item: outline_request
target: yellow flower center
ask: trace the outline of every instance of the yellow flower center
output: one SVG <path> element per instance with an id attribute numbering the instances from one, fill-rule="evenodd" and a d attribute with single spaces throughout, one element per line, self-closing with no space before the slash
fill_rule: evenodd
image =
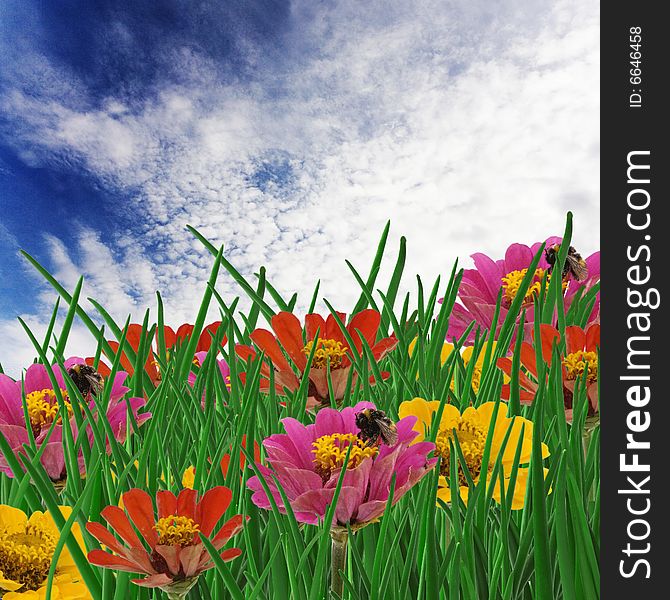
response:
<path id="1" fill-rule="evenodd" d="M 524 277 L 529 269 L 525 268 L 521 270 L 515 270 L 502 277 L 503 291 L 503 305 L 509 307 L 517 294 Z M 540 293 L 545 272 L 544 268 L 537 268 L 532 281 L 525 294 L 523 304 L 525 306 L 533 303 L 535 297 Z M 548 274 L 546 286 L 548 286 L 552 277 Z M 562 286 L 564 291 L 567 287 L 567 283 L 563 281 Z"/>
<path id="2" fill-rule="evenodd" d="M 440 429 L 436 438 L 436 451 L 442 458 L 440 467 L 441 475 L 445 476 L 449 484 L 451 462 L 450 455 L 450 441 L 457 438 L 469 472 L 472 478 L 476 483 L 482 468 L 482 462 L 487 434 L 486 428 L 476 413 L 460 417 L 450 423 L 448 428 Z M 467 479 L 459 462 L 459 485 L 467 486 Z"/>
<path id="3" fill-rule="evenodd" d="M 317 342 L 317 347 L 313 355 L 312 366 L 316 368 L 325 368 L 328 363 L 331 369 L 335 369 L 339 368 L 348 348 L 340 342 L 333 339 L 319 339 Z M 311 339 L 301 351 L 308 356 L 311 354 L 315 342 Z"/>
<path id="4" fill-rule="evenodd" d="M 357 435 L 349 433 L 345 434 L 335 433 L 334 434 L 321 436 L 313 443 L 315 469 L 325 482 L 329 479 L 333 471 L 342 467 L 349 447 L 352 446 L 347 465 L 348 470 L 355 468 L 366 458 L 374 458 L 378 451 L 377 447 L 367 446 Z"/>
<path id="5" fill-rule="evenodd" d="M 585 371 L 587 371 L 587 383 L 592 383 L 598 381 L 598 357 L 596 352 L 586 352 L 582 350 L 569 354 L 564 358 L 563 363 L 567 371 L 567 380 L 581 379 Z"/>
<path id="6" fill-rule="evenodd" d="M 27 523 L 24 531 L 9 533 L 0 528 L 0 576 L 19 585 L 21 592 L 37 590 L 43 583 L 47 576 L 51 563 L 57 540 L 53 533 L 42 528 L 38 525 Z"/>
<path id="7" fill-rule="evenodd" d="M 173 515 L 159 519 L 154 528 L 159 533 L 159 538 L 158 545 L 179 546 L 183 547 L 192 545 L 196 534 L 199 530 L 199 525 L 188 517 Z"/>
<path id="8" fill-rule="evenodd" d="M 478 393 L 481 380 L 482 369 L 479 365 L 475 365 L 474 369 L 473 369 L 471 386 L 476 395 Z M 456 392 L 453 379 L 450 385 L 451 392 Z M 469 363 L 465 362 L 466 369 Z"/>
<path id="9" fill-rule="evenodd" d="M 34 391 L 26 394 L 26 403 L 33 433 L 37 437 L 43 428 L 48 428 L 53 422 L 59 411 L 59 407 L 54 390 L 50 389 L 44 389 L 40 391 Z M 68 418 L 72 416 L 73 412 L 66 390 L 60 390 L 68 413 Z"/>

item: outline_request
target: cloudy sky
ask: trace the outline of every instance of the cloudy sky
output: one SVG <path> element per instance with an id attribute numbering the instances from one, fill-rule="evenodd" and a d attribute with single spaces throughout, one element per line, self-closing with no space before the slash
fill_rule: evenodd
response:
<path id="1" fill-rule="evenodd" d="M 498 258 L 512 241 L 530 243 L 562 232 L 566 210 L 575 212 L 575 243 L 585 255 L 599 248 L 599 10 L 597 0 L 429 1 L 279 0 L 119 0 L 46 3 L 35 0 L 5 0 L 0 6 L 0 322 L 0 363 L 13 375 L 35 354 L 15 318 L 20 314 L 38 333 L 47 321 L 56 295 L 17 252 L 23 248 L 44 264 L 70 290 L 85 275 L 84 295 L 96 298 L 121 320 L 154 305 L 156 289 L 165 297 L 168 323 L 192 322 L 212 260 L 184 226 L 191 223 L 217 245 L 225 244 L 227 258 L 247 276 L 266 265 L 269 279 L 286 296 L 297 290 L 304 308 L 319 277 L 322 294 L 345 311 L 359 294 L 344 259 L 366 272 L 385 222 L 391 219 L 390 247 L 395 251 L 399 235 L 408 237 L 407 286 L 416 272 L 428 280 L 448 272 L 457 256 L 468 267 L 471 252 L 484 251 Z M 69 350 L 89 354 L 94 346 L 78 326 Z M 229 278 L 220 279 L 223 298 L 231 299 L 240 292 Z"/>

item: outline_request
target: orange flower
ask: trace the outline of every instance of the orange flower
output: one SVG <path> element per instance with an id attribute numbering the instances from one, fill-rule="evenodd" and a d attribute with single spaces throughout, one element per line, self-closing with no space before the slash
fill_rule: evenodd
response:
<path id="1" fill-rule="evenodd" d="M 165 350 L 168 355 L 170 350 L 178 343 L 182 343 L 190 337 L 194 328 L 193 324 L 185 324 L 180 325 L 176 332 L 169 326 L 164 326 L 164 334 Z M 195 352 L 208 351 L 211 346 L 212 338 L 216 333 L 222 321 L 216 321 L 204 327 L 197 344 Z M 130 324 L 127 331 L 126 340 L 134 351 L 138 352 L 142 338 L 142 324 Z M 162 379 L 154 354 L 150 352 L 145 363 L 145 371 L 155 386 Z M 134 364 L 123 351 L 120 360 L 122 369 L 130 375 L 134 374 Z M 98 366 L 98 371 L 103 377 L 107 377 L 111 372 L 110 368 L 101 361 Z M 119 349 L 119 342 L 112 340 L 107 340 L 115 355 Z M 155 335 L 156 348 L 154 352 L 158 356 L 158 331 Z M 94 362 L 94 357 L 88 357 L 85 362 L 91 366 Z M 227 343 L 225 335 L 220 345 Z M 113 359 L 113 355 L 108 358 Z"/>
<path id="2" fill-rule="evenodd" d="M 598 351 L 600 344 L 600 324 L 592 324 L 585 331 L 579 326 L 567 326 L 565 332 L 566 352 L 560 357 L 564 392 L 564 401 L 568 420 L 572 420 L 573 396 L 576 382 L 586 376 L 586 386 L 589 403 L 588 416 L 594 416 L 598 411 Z M 536 354 L 533 345 L 523 342 L 521 346 L 521 363 L 524 370 L 519 373 L 521 403 L 530 404 L 533 400 L 538 388 Z M 560 339 L 560 333 L 552 326 L 544 324 L 540 326 L 541 337 L 540 341 L 543 359 L 550 367 L 553 359 L 553 347 Z M 497 364 L 508 376 L 512 376 L 512 360 L 508 358 L 499 358 Z M 508 400 L 510 396 L 510 384 L 505 384 L 502 389 L 502 398 Z"/>
<path id="3" fill-rule="evenodd" d="M 213 567 L 211 557 L 202 543 L 200 536 L 211 537 L 216 525 L 229 506 L 233 493 L 222 485 L 209 490 L 198 500 L 196 490 L 183 489 L 177 498 L 171 491 L 159 491 L 156 496 L 157 512 L 156 517 L 151 497 L 145 491 L 134 488 L 122 495 L 125 511 L 116 506 L 108 506 L 100 513 L 125 544 L 121 543 L 112 533 L 99 522 L 87 522 L 87 530 L 112 552 L 96 549 L 89 552 L 88 559 L 94 565 L 121 571 L 146 574 L 145 578 L 131 580 L 136 584 L 146 587 L 158 588 L 170 593 L 184 593 L 193 586 L 201 573 Z M 220 551 L 230 538 L 241 531 L 245 518 L 241 515 L 236 515 L 225 523 L 211 539 L 216 550 Z M 224 561 L 230 561 L 241 554 L 241 549 L 231 548 L 222 551 L 220 555 Z"/>
<path id="4" fill-rule="evenodd" d="M 304 329 L 296 316 L 289 312 L 281 312 L 271 318 L 272 331 L 258 328 L 250 334 L 252 340 L 271 362 L 273 368 L 276 392 L 281 395 L 297 390 L 306 371 L 308 357 L 314 351 L 311 367 L 308 374 L 309 380 L 308 395 L 311 401 L 308 406 L 329 404 L 328 374 L 331 379 L 335 401 L 339 402 L 343 397 L 353 357 L 362 354 L 363 338 L 371 350 L 375 360 L 379 360 L 396 346 L 398 340 L 393 336 L 376 341 L 381 319 L 380 312 L 368 308 L 353 316 L 346 328 L 355 346 L 354 353 L 333 315 L 329 315 L 326 319 L 317 314 L 306 314 Z M 270 367 L 264 364 L 261 370 L 261 390 L 268 391 L 270 384 Z M 236 353 L 245 360 L 256 355 L 256 351 L 250 346 L 237 345 Z M 345 314 L 337 313 L 343 323 L 346 318 Z M 317 329 L 320 335 L 316 341 Z M 381 373 L 387 378 L 388 373 Z"/>

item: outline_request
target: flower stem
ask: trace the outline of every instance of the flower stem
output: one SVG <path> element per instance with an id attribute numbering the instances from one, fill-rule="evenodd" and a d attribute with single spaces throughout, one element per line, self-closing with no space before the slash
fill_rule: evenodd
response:
<path id="1" fill-rule="evenodd" d="M 174 581 L 166 586 L 161 588 L 166 593 L 169 600 L 186 600 L 190 590 L 194 587 L 197 582 L 198 576 L 192 578 Z"/>
<path id="2" fill-rule="evenodd" d="M 332 541 L 331 550 L 331 591 L 336 594 L 341 598 L 343 594 L 344 583 L 340 571 L 346 571 L 346 565 L 348 533 L 346 528 L 332 528 L 330 532 Z"/>

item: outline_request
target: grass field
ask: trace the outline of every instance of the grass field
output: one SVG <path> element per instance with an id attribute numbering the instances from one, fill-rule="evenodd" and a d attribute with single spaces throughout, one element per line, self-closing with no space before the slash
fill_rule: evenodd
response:
<path id="1" fill-rule="evenodd" d="M 598 281 L 575 292 L 575 280 L 536 271 L 545 257 L 542 245 L 516 278 L 500 281 L 488 323 L 474 321 L 449 340 L 467 289 L 459 266 L 430 283 L 404 274 L 405 240 L 394 257 L 386 227 L 373 265 L 344 284 L 361 288 L 355 306 L 329 306 L 323 318 L 286 315 L 299 306 L 314 306 L 321 298 L 317 284 L 312 298 L 281 298 L 262 270 L 249 282 L 225 259 L 225 253 L 194 231 L 194 241 L 212 252 L 212 271 L 192 328 L 167 329 L 160 295 L 141 323 L 115 322 L 102 306 L 81 296 L 81 285 L 66 291 L 39 263 L 27 257 L 60 297 L 47 335 L 38 339 L 25 327 L 39 364 L 15 382 L 5 375 L 0 388 L 0 452 L 4 474 L 0 475 L 0 592 L 2 598 L 188 599 L 259 598 L 310 600 L 333 597 L 356 599 L 593 599 L 599 597 L 600 471 L 598 405 Z M 74 319 L 82 321 L 91 331 L 89 365 L 63 354 Z M 216 279 L 227 270 L 252 308 L 245 313 L 219 296 Z M 553 274 L 566 259 L 573 224 L 569 215 Z M 377 280 L 382 261 L 396 261 L 389 281 Z M 386 414 L 365 413 L 370 433 L 355 423 L 366 407 Z M 373 439 L 380 420 L 386 437 Z M 57 328 L 56 311 L 68 312 Z M 208 327 L 213 309 L 221 315 Z M 146 577 L 147 587 L 131 582 Z"/>

